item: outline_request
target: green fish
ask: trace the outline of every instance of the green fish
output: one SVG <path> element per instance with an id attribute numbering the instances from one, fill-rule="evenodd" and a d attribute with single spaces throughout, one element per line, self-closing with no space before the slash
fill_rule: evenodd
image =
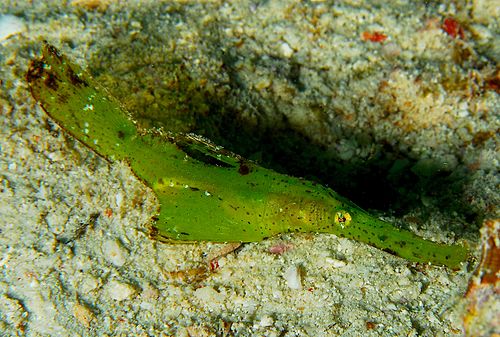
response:
<path id="1" fill-rule="evenodd" d="M 425 240 L 406 230 L 399 229 L 371 215 L 329 188 L 313 182 L 275 172 L 215 145 L 205 138 L 192 134 L 175 134 L 157 129 L 143 130 L 105 89 L 78 66 L 72 63 L 55 48 L 45 42 L 43 49 L 43 57 L 32 61 L 26 76 L 32 95 L 51 118 L 64 130 L 108 161 L 125 161 L 138 178 L 154 192 L 159 201 L 159 211 L 153 218 L 153 228 L 158 238 L 171 241 L 256 242 L 282 233 L 303 232 L 329 233 L 360 241 L 412 261 L 447 266 L 456 270 L 468 259 L 469 253 L 467 248 L 461 245 L 447 245 Z"/>

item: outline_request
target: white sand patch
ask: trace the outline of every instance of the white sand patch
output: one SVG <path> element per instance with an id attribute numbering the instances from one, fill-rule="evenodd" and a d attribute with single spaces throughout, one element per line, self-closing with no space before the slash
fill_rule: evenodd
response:
<path id="1" fill-rule="evenodd" d="M 12 36 L 24 32 L 27 28 L 23 20 L 13 15 L 0 15 L 0 42 L 7 39 Z"/>

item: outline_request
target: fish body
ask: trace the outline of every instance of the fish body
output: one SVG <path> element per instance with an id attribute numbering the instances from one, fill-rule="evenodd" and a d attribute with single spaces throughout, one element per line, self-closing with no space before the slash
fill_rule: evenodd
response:
<path id="1" fill-rule="evenodd" d="M 468 249 L 460 245 L 446 245 L 425 240 L 408 231 L 399 229 L 386 222 L 374 217 L 328 187 L 306 180 L 282 174 L 260 166 L 214 144 L 202 137 L 191 134 L 174 134 L 160 130 L 141 130 L 120 104 L 98 83 L 49 44 L 43 46 L 43 58 L 33 61 L 26 76 L 33 96 L 47 113 L 52 118 L 67 132 L 107 160 L 127 162 L 134 174 L 156 194 L 160 206 L 153 225 L 158 236 L 166 240 L 181 241 L 244 242 L 259 241 L 281 233 L 300 232 L 329 233 L 363 242 L 412 261 L 443 265 L 453 268 L 459 268 L 461 263 L 467 260 Z"/>

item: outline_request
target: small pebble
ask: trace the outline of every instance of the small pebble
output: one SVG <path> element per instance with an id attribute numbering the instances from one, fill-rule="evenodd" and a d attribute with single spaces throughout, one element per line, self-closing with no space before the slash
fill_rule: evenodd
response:
<path id="1" fill-rule="evenodd" d="M 214 288 L 206 286 L 208 287 L 204 287 L 196 289 L 194 296 L 200 300 L 200 301 L 208 303 L 217 301 L 219 297 L 219 294 Z"/>
<path id="2" fill-rule="evenodd" d="M 108 294 L 111 299 L 118 301 L 122 301 L 131 297 L 135 292 L 134 288 L 131 285 L 114 280 L 112 280 L 107 284 L 106 289 Z"/>
<path id="3" fill-rule="evenodd" d="M 87 294 L 88 293 L 96 289 L 99 285 L 99 283 L 97 279 L 92 276 L 88 275 L 86 275 L 80 283 L 79 286 L 79 288 L 82 292 Z"/>
<path id="4" fill-rule="evenodd" d="M 293 55 L 294 51 L 293 50 L 289 45 L 288 43 L 284 42 L 283 42 L 280 47 L 280 50 L 283 56 L 287 58 L 289 58 Z"/>
<path id="5" fill-rule="evenodd" d="M 215 310 L 221 310 L 224 306 L 226 295 L 224 291 L 220 289 L 220 291 L 215 290 L 213 287 L 207 286 L 206 287 L 202 287 L 195 290 L 194 295 L 207 309 L 212 311 Z"/>
<path id="6" fill-rule="evenodd" d="M 254 86 L 258 91 L 263 90 L 269 87 L 270 87 L 271 83 L 272 83 L 271 79 L 267 77 L 264 77 L 260 79 L 259 80 Z"/>
<path id="7" fill-rule="evenodd" d="M 268 327 L 273 325 L 274 323 L 274 319 L 271 317 L 266 315 L 262 317 L 259 323 L 259 326 L 262 327 Z"/>
<path id="8" fill-rule="evenodd" d="M 84 326 L 88 328 L 90 326 L 90 322 L 94 319 L 94 315 L 91 310 L 87 307 L 78 303 L 76 303 L 73 309 L 73 313 L 76 319 Z"/>
<path id="9" fill-rule="evenodd" d="M 119 192 L 115 196 L 115 201 L 118 208 L 120 208 L 122 204 L 123 200 L 123 194 Z"/>
<path id="10" fill-rule="evenodd" d="M 289 288 L 291 289 L 295 289 L 297 290 L 302 288 L 302 283 L 299 266 L 298 268 L 296 265 L 290 267 L 285 271 L 284 276 L 285 279 Z"/>
<path id="11" fill-rule="evenodd" d="M 50 213 L 46 215 L 45 220 L 48 226 L 50 231 L 55 235 L 59 235 L 64 232 L 65 226 L 68 220 L 68 215 L 61 212 L 50 212 Z"/>
<path id="12" fill-rule="evenodd" d="M 108 240 L 103 243 L 102 251 L 106 260 L 116 266 L 119 267 L 123 266 L 126 261 L 127 251 L 115 240 Z"/>
<path id="13" fill-rule="evenodd" d="M 346 266 L 346 262 L 344 262 L 344 261 L 331 258 L 326 258 L 326 262 L 330 264 L 333 268 L 340 268 Z"/>

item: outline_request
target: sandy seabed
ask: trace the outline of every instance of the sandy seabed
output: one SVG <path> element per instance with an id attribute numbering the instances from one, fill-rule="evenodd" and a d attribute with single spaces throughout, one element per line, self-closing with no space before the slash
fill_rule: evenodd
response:
<path id="1" fill-rule="evenodd" d="M 448 243 L 467 241 L 473 248 L 479 243 L 479 225 L 483 217 L 498 217 L 499 103 L 500 9 L 491 1 L 416 4 L 412 2 L 359 1 L 265 1 L 203 2 L 78 0 L 74 1 L 3 1 L 0 5 L 0 296 L 0 335 L 10 336 L 463 336 L 467 302 L 463 298 L 475 266 L 474 262 L 458 271 L 412 263 L 361 243 L 327 234 L 287 235 L 245 245 L 230 253 L 224 244 L 165 244 L 150 239 L 148 224 L 157 207 L 154 195 L 141 184 L 124 163 L 110 164 L 67 135 L 50 120 L 30 96 L 24 77 L 30 60 L 39 54 L 42 40 L 48 40 L 102 81 L 139 119 L 160 121 L 163 126 L 186 130 L 214 110 L 206 97 L 224 108 L 224 121 L 236 119 L 253 130 L 293 129 L 328 154 L 334 162 L 359 167 L 377 157 L 390 181 L 400 183 L 400 193 L 416 194 L 419 201 L 397 215 L 381 214 L 429 239 Z M 468 335 L 489 336 L 500 331 L 486 320 L 473 326 L 468 321 Z M 429 180 L 448 184 L 431 194 Z M 408 171 L 421 183 L 404 181 Z M 490 311 L 499 310 L 497 301 Z"/>

